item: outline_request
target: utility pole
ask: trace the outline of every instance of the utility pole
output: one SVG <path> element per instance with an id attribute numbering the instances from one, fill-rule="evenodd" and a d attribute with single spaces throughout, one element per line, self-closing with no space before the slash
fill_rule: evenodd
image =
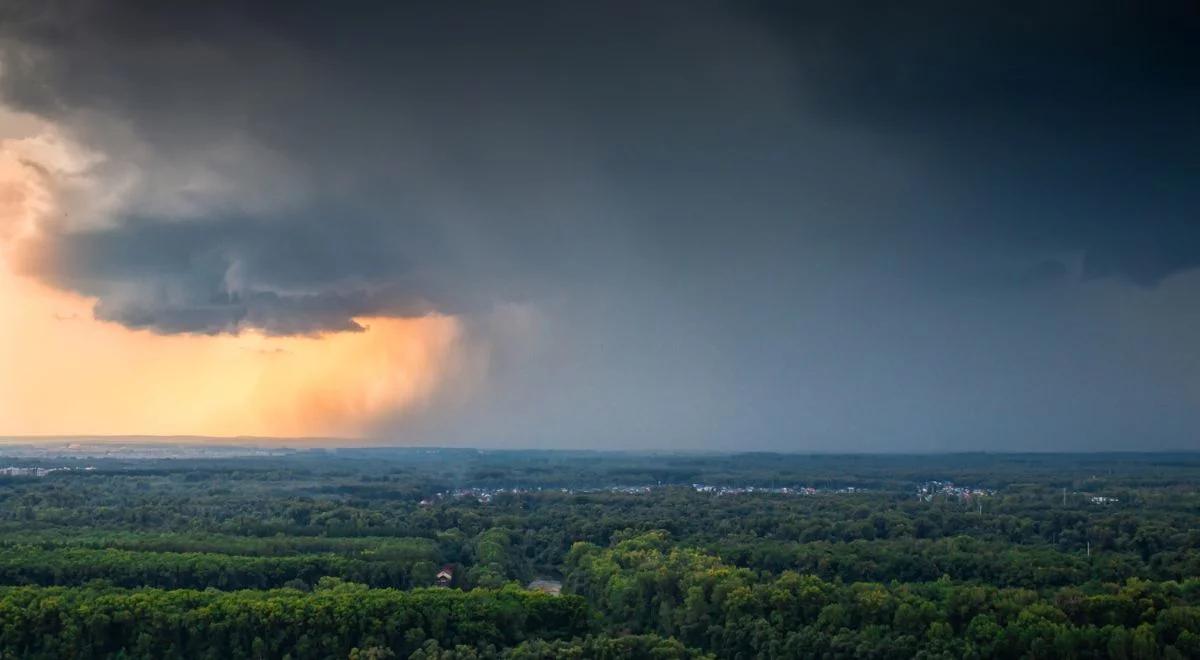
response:
<path id="1" fill-rule="evenodd" d="M 1091 558 L 1090 557 L 1091 555 L 1090 544 L 1090 540 L 1088 540 L 1087 543 L 1087 557 Z"/>
<path id="2" fill-rule="evenodd" d="M 1062 489 L 1062 503 L 1065 508 L 1066 505 L 1066 489 L 1064 486 Z"/>

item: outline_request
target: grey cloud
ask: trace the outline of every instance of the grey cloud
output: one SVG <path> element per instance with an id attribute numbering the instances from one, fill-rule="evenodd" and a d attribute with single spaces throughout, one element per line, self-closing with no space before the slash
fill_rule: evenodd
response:
<path id="1" fill-rule="evenodd" d="M 235 332 L 242 328 L 257 328 L 269 335 L 289 335 L 344 331 L 358 332 L 365 329 L 354 317 L 373 315 L 413 316 L 420 313 L 419 308 L 398 306 L 384 296 L 355 291 L 344 295 L 327 291 L 316 294 L 282 295 L 275 292 L 247 290 L 243 292 L 216 294 L 208 305 L 200 305 L 189 299 L 186 304 L 176 304 L 150 294 L 140 294 L 125 302 L 116 295 L 104 298 L 94 310 L 98 319 L 117 322 L 132 328 L 148 328 L 165 333 L 196 332 L 210 334 Z"/>
<path id="2" fill-rule="evenodd" d="M 1189 64 L 1196 56 L 1200 17 L 1195 4 L 1183 0 L 1146 4 L 1113 2 L 1006 3 L 983 6 L 936 0 L 914 4 L 874 3 L 760 3 L 765 23 L 786 43 L 809 90 L 812 109 L 842 126 L 866 127 L 889 144 L 920 157 L 943 184 L 942 200 L 953 202 L 955 219 L 931 214 L 931 223 L 911 223 L 916 231 L 934 230 L 951 237 L 957 232 L 1011 245 L 1014 252 L 1085 252 L 1088 276 L 1119 277 L 1149 287 L 1176 273 L 1200 266 L 1200 188 L 1191 184 L 1200 168 L 1200 122 L 1194 109 L 1200 105 L 1200 69 Z"/>
<path id="3" fill-rule="evenodd" d="M 162 331 L 236 331 L 264 320 L 273 328 L 353 328 L 348 313 L 380 313 L 411 305 L 368 293 L 384 288 L 450 313 L 561 293 L 637 256 L 649 222 L 672 234 L 714 222 L 687 205 L 660 213 L 649 207 L 695 187 L 688 170 L 715 175 L 752 165 L 734 151 L 741 136 L 766 144 L 774 127 L 755 128 L 747 120 L 767 116 L 783 121 L 788 107 L 786 80 L 761 30 L 712 4 L 683 11 L 625 6 L 593 16 L 546 4 L 537 13 L 392 9 L 377 17 L 340 12 L 260 13 L 257 8 L 172 8 L 98 3 L 28 4 L 9 36 L 3 95 L 12 105 L 53 118 L 108 157 L 97 177 L 132 182 L 118 218 L 50 236 L 26 269 L 45 279 L 99 297 L 102 317 Z M 251 290 L 290 301 L 324 295 L 370 299 L 370 305 L 341 307 L 343 315 L 315 305 L 310 323 L 274 323 L 241 305 L 213 304 L 213 297 L 230 294 L 225 275 L 234 265 Z M 622 192 L 641 167 L 665 173 L 661 190 Z M 334 38 L 343 30 L 356 35 L 352 46 Z M 310 306 L 295 304 L 287 316 L 301 315 Z M 618 23 L 625 31 L 620 39 L 608 30 Z"/>

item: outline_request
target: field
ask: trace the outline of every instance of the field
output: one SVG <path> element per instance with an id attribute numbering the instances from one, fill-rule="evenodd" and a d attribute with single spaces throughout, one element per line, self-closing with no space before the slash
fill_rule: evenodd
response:
<path id="1" fill-rule="evenodd" d="M 241 456 L 114 451 L 107 455 L 41 454 L 4 447 L 0 478 L 0 657 L 45 658 L 490 658 L 1081 657 L 1200 658 L 1200 454 L 973 454 L 889 456 L 661 454 L 405 449 L 310 449 Z"/>

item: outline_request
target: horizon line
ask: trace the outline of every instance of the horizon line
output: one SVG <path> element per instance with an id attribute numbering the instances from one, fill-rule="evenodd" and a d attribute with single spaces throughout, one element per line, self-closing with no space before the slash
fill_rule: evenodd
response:
<path id="1" fill-rule="evenodd" d="M 152 445 L 175 445 L 183 447 L 213 446 L 262 449 L 299 449 L 377 450 L 382 449 L 451 450 L 487 452 L 538 452 L 632 454 L 779 455 L 866 456 L 985 455 L 1009 456 L 1016 455 L 1139 455 L 1200 454 L 1200 448 L 1057 450 L 1021 449 L 1017 450 L 991 449 L 960 450 L 944 449 L 854 450 L 796 449 L 751 449 L 736 451 L 717 449 L 657 447 L 633 449 L 523 446 L 495 447 L 466 445 L 372 442 L 361 439 L 332 436 L 284 436 L 176 434 L 164 435 L 132 434 L 94 434 L 78 435 L 36 434 L 32 435 L 0 435 L 0 454 L 5 446 L 34 445 L 48 445 L 58 443 L 88 442 L 96 444 L 122 443 Z"/>

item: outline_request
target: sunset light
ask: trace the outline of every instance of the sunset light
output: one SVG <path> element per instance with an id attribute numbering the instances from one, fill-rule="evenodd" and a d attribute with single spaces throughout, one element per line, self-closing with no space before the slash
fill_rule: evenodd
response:
<path id="1" fill-rule="evenodd" d="M 115 434 L 305 436 L 356 436 L 368 431 L 379 418 L 423 405 L 435 393 L 452 361 L 459 332 L 456 320 L 442 315 L 413 319 L 359 318 L 366 331 L 309 337 L 268 337 L 252 331 L 237 336 L 161 335 L 94 320 L 90 300 L 44 287 L 6 272 L 0 276 L 0 356 L 0 416 L 9 435 Z"/>

